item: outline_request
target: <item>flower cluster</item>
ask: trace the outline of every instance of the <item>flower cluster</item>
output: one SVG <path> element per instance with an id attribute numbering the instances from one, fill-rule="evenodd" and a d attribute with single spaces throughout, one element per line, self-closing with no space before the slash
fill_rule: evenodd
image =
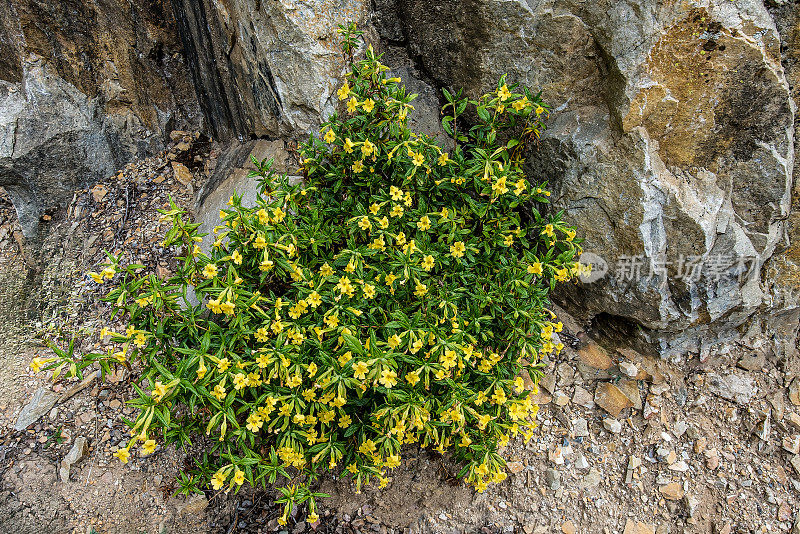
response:
<path id="1" fill-rule="evenodd" d="M 140 265 L 123 266 L 112 256 L 104 271 L 91 277 L 98 282 L 117 277 L 116 287 L 105 297 L 130 318 L 127 332 L 110 334 L 121 349 L 95 358 L 104 365 L 135 358 L 142 362 L 144 387 L 137 386 L 139 415 L 131 424 L 131 440 L 115 456 L 127 463 L 134 447 L 146 456 L 162 442 L 185 442 L 197 435 L 211 436 L 213 445 L 185 486 L 195 488 L 205 483 L 218 490 L 285 479 L 283 522 L 294 506 L 307 501 L 315 521 L 315 494 L 308 487 L 323 469 L 343 469 L 359 487 L 374 481 L 384 487 L 403 458 L 403 445 L 416 443 L 450 454 L 464 465 L 460 475 L 479 491 L 506 478 L 505 463 L 497 451 L 515 437 L 531 438 L 538 408 L 529 397 L 540 375 L 539 357 L 563 349 L 557 335 L 563 326 L 547 308 L 547 295 L 556 283 L 569 281 L 589 269 L 573 259 L 581 252 L 573 231 L 556 214 L 544 215 L 538 209 L 549 201 L 546 184 L 531 182 L 521 169 L 527 146 L 538 138 L 547 109 L 538 96 L 500 80 L 497 89 L 474 101 L 446 91 L 443 126 L 453 144 L 444 148 L 407 127 L 413 99 L 369 46 L 362 60 L 353 59 L 359 34 L 351 25 L 341 30 L 352 68 L 336 95 L 343 105 L 300 150 L 304 179 L 299 185 L 271 172 L 269 161 L 255 163 L 262 188 L 253 207 L 232 196 L 205 254 L 197 227 L 174 205 L 163 214 L 173 224 L 163 244 L 181 249 L 180 266 L 170 280 L 139 274 Z M 463 114 L 471 105 L 478 122 L 463 131 Z M 60 365 L 59 361 L 36 361 L 36 367 Z"/>

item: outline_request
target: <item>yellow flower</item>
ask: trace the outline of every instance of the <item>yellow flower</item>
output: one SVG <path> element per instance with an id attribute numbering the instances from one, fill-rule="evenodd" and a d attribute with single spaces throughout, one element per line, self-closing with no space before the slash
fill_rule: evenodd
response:
<path id="1" fill-rule="evenodd" d="M 421 265 L 422 267 L 425 271 L 429 271 L 434 267 L 435 263 L 435 261 L 432 255 L 426 255 L 423 260 Z"/>
<path id="2" fill-rule="evenodd" d="M 327 262 L 321 267 L 320 272 L 320 274 L 325 277 L 330 276 L 334 274 L 334 271 Z"/>
<path id="3" fill-rule="evenodd" d="M 204 267 L 203 271 L 203 275 L 206 279 L 210 279 L 215 277 L 216 275 L 217 277 L 218 270 L 215 264 L 208 264 Z"/>
<path id="4" fill-rule="evenodd" d="M 376 147 L 375 145 L 368 140 L 365 140 L 362 145 L 361 150 L 365 157 L 366 156 L 370 156 L 375 151 Z"/>
<path id="5" fill-rule="evenodd" d="M 238 391 L 245 387 L 247 383 L 247 379 L 245 373 L 238 373 L 233 376 L 234 388 Z"/>
<path id="6" fill-rule="evenodd" d="M 340 416 L 338 426 L 341 428 L 345 428 L 349 427 L 352 423 L 352 419 L 349 415 L 345 414 Z"/>
<path id="7" fill-rule="evenodd" d="M 515 187 L 515 194 L 519 196 L 520 195 L 524 192 L 527 186 L 526 185 L 525 180 L 521 179 L 516 182 Z"/>
<path id="8" fill-rule="evenodd" d="M 370 299 L 374 297 L 376 293 L 375 288 L 372 284 L 366 284 L 363 286 L 363 290 L 365 298 Z"/>
<path id="9" fill-rule="evenodd" d="M 513 244 L 513 236 L 514 235 L 510 234 L 504 237 L 504 246 L 509 247 Z"/>
<path id="10" fill-rule="evenodd" d="M 219 306 L 222 312 L 227 315 L 233 315 L 233 313 L 235 309 L 235 305 L 233 302 L 227 301 L 225 302 L 220 304 Z"/>
<path id="11" fill-rule="evenodd" d="M 379 227 L 380 225 L 381 229 L 387 229 L 389 225 L 389 221 L 387 217 L 385 216 L 378 220 Z"/>
<path id="12" fill-rule="evenodd" d="M 159 381 L 155 381 L 154 388 L 152 394 L 155 401 L 158 402 L 165 396 L 167 391 L 165 385 Z"/>
<path id="13" fill-rule="evenodd" d="M 380 209 L 380 205 L 376 204 L 378 203 L 373 203 L 369 208 L 370 212 L 374 215 L 377 215 Z"/>
<path id="14" fill-rule="evenodd" d="M 358 449 L 360 453 L 367 455 L 375 452 L 376 448 L 375 444 L 372 439 L 368 439 L 360 445 Z"/>
<path id="15" fill-rule="evenodd" d="M 222 470 L 218 470 L 213 476 L 211 480 L 211 483 L 214 490 L 218 490 L 223 487 L 227 478 L 225 474 L 223 474 Z"/>
<path id="16" fill-rule="evenodd" d="M 554 236 L 554 228 L 552 224 L 547 224 L 542 232 L 542 234 L 550 236 Z"/>
<path id="17" fill-rule="evenodd" d="M 361 160 L 359 160 L 354 163 L 353 162 L 352 168 L 354 172 L 358 173 L 362 172 L 364 168 L 363 163 Z"/>
<path id="18" fill-rule="evenodd" d="M 450 369 L 456 365 L 456 353 L 452 350 L 446 350 L 440 357 L 440 362 L 446 369 Z"/>
<path id="19" fill-rule="evenodd" d="M 375 106 L 375 102 L 371 98 L 367 98 L 362 104 L 362 108 L 368 113 L 369 113 L 373 110 Z"/>
<path id="20" fill-rule="evenodd" d="M 498 91 L 498 97 L 499 95 L 501 101 L 503 102 L 507 100 L 511 95 L 511 94 L 506 84 L 502 84 L 504 85 Z"/>
<path id="21" fill-rule="evenodd" d="M 345 81 L 345 82 L 342 86 L 337 92 L 337 93 L 339 100 L 345 100 L 350 94 L 351 89 L 347 81 Z"/>
<path id="22" fill-rule="evenodd" d="M 319 519 L 319 515 L 315 512 L 313 512 L 307 516 L 306 521 L 306 522 L 311 524 L 315 523 L 320 520 Z"/>
<path id="23" fill-rule="evenodd" d="M 402 217 L 402 216 L 404 212 L 404 208 L 399 204 L 395 204 L 390 212 L 390 216 L 393 217 Z"/>
<path id="24" fill-rule="evenodd" d="M 397 376 L 396 372 L 390 369 L 384 369 L 381 374 L 379 382 L 388 389 L 392 388 L 393 386 L 397 384 Z"/>
<path id="25" fill-rule="evenodd" d="M 368 216 L 364 216 L 359 219 L 358 226 L 363 230 L 370 230 L 371 228 L 371 221 L 370 223 Z"/>
<path id="26" fill-rule="evenodd" d="M 155 440 L 151 439 L 148 439 L 143 443 L 142 450 L 145 456 L 153 453 L 154 452 L 156 448 L 156 444 Z"/>
<path id="27" fill-rule="evenodd" d="M 242 485 L 244 483 L 245 479 L 244 472 L 240 470 L 236 469 L 233 479 L 234 483 L 238 485 Z"/>
<path id="28" fill-rule="evenodd" d="M 97 283 L 100 284 L 104 283 L 102 275 L 98 273 L 94 272 L 88 272 L 89 276 Z"/>
<path id="29" fill-rule="evenodd" d="M 232 261 L 237 265 L 241 265 L 242 261 L 242 256 L 239 252 L 238 250 L 235 250 L 231 256 Z"/>
<path id="30" fill-rule="evenodd" d="M 417 281 L 414 294 L 418 297 L 420 298 L 424 296 L 427 292 L 428 291 L 427 286 L 427 285 Z"/>
<path id="31" fill-rule="evenodd" d="M 397 201 L 401 200 L 404 196 L 404 192 L 400 189 L 395 186 L 391 186 L 390 189 L 390 195 L 392 199 L 392 200 Z"/>
<path id="32" fill-rule="evenodd" d="M 282 222 L 285 216 L 285 212 L 279 207 L 277 207 L 272 210 L 273 212 L 273 217 L 276 223 L 278 223 Z"/>
<path id="33" fill-rule="evenodd" d="M 207 372 L 207 369 L 203 362 L 201 362 L 197 370 L 196 375 L 197 373 L 197 378 L 201 380 L 202 379 L 204 378 Z"/>
<path id="34" fill-rule="evenodd" d="M 522 98 L 516 101 L 512 104 L 512 107 L 517 111 L 524 109 L 529 106 L 529 101 L 527 100 L 527 96 L 523 96 Z"/>
<path id="35" fill-rule="evenodd" d="M 313 362 L 308 365 L 307 370 L 308 373 L 310 377 L 313 377 L 316 373 L 318 369 L 317 364 Z"/>
<path id="36" fill-rule="evenodd" d="M 538 115 L 539 115 L 544 112 L 544 108 L 542 106 L 538 105 L 537 106 L 535 109 L 535 113 Z"/>
<path id="37" fill-rule="evenodd" d="M 223 372 L 227 370 L 230 366 L 230 362 L 228 358 L 224 357 L 224 358 L 220 359 L 217 365 L 219 372 Z"/>
<path id="38" fill-rule="evenodd" d="M 348 351 L 338 357 L 338 361 L 339 365 L 343 367 L 345 365 L 352 359 L 352 351 Z"/>
<path id="39" fill-rule="evenodd" d="M 309 295 L 307 299 L 306 299 L 310 306 L 314 308 L 318 307 L 322 302 L 320 295 L 315 291 L 311 291 L 313 292 Z"/>
<path id="40" fill-rule="evenodd" d="M 368 367 L 366 363 L 362 361 L 357 362 L 353 368 L 354 374 L 355 379 L 363 380 L 366 376 L 367 371 L 368 373 Z"/>
<path id="41" fill-rule="evenodd" d="M 401 339 L 396 333 L 389 338 L 388 343 L 391 348 L 394 349 L 398 346 L 399 346 L 402 340 Z"/>
<path id="42" fill-rule="evenodd" d="M 460 241 L 456 241 L 453 245 L 450 246 L 450 253 L 453 257 L 458 258 L 463 257 L 466 249 L 464 243 Z"/>
<path id="43" fill-rule="evenodd" d="M 355 144 L 351 141 L 349 137 L 347 139 L 346 137 L 344 144 L 344 148 L 345 152 L 350 153 L 352 153 L 355 146 Z"/>
<path id="44" fill-rule="evenodd" d="M 439 157 L 437 161 L 438 165 L 443 166 L 447 164 L 450 161 L 447 152 L 443 152 Z"/>
<path id="45" fill-rule="evenodd" d="M 421 153 L 414 153 L 412 157 L 412 162 L 415 166 L 419 167 L 420 166 L 424 163 L 425 159 L 423 154 Z"/>
<path id="46" fill-rule="evenodd" d="M 509 190 L 506 184 L 507 178 L 503 176 L 497 180 L 492 186 L 492 191 L 498 195 L 502 195 L 508 192 Z"/>
<path id="47" fill-rule="evenodd" d="M 397 278 L 397 276 L 392 273 L 391 273 L 385 276 L 385 282 L 387 286 L 391 287 L 393 283 Z"/>
<path id="48" fill-rule="evenodd" d="M 324 136 L 324 140 L 329 144 L 334 142 L 336 140 L 336 136 L 335 132 L 331 129 L 328 129 L 328 130 Z"/>
<path id="49" fill-rule="evenodd" d="M 121 462 L 121 463 L 125 464 L 128 462 L 130 455 L 129 450 L 126 448 L 121 448 L 116 452 L 112 455 L 118 458 Z"/>
<path id="50" fill-rule="evenodd" d="M 430 218 L 426 215 L 425 215 L 417 222 L 417 226 L 421 231 L 426 231 L 431 227 L 431 223 Z"/>
<path id="51" fill-rule="evenodd" d="M 411 386 L 413 386 L 417 383 L 419 382 L 420 378 L 419 373 L 415 371 L 406 374 L 405 378 Z"/>
<path id="52" fill-rule="evenodd" d="M 349 113 L 354 113 L 356 110 L 359 104 L 354 95 L 348 102 L 347 105 L 347 109 Z"/>
<path id="53" fill-rule="evenodd" d="M 532 274 L 541 275 L 543 271 L 541 262 L 535 262 L 527 267 L 526 269 L 527 273 Z"/>

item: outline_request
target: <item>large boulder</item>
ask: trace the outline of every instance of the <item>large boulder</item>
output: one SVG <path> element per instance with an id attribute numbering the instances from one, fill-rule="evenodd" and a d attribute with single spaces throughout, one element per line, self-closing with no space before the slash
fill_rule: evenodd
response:
<path id="1" fill-rule="evenodd" d="M 785 221 L 790 212 L 794 156 L 794 105 L 781 61 L 781 37 L 763 2 L 752 0 L 733 2 L 658 2 L 654 0 L 546 1 L 463 1 L 379 0 L 376 27 L 387 42 L 401 42 L 438 86 L 463 87 L 472 97 L 493 88 L 500 75 L 508 72 L 510 80 L 543 90 L 543 96 L 553 107 L 548 129 L 528 168 L 532 178 L 549 181 L 556 209 L 562 209 L 586 239 L 585 250 L 603 258 L 610 270 L 600 280 L 564 289 L 557 297 L 575 314 L 595 321 L 596 327 L 638 332 L 665 354 L 701 350 L 723 338 L 732 337 L 751 315 L 769 302 L 761 269 L 785 238 Z"/>
<path id="2" fill-rule="evenodd" d="M 27 237 L 35 237 L 42 212 L 61 205 L 72 196 L 75 188 L 107 176 L 132 159 L 149 155 L 160 149 L 172 127 L 198 127 L 201 119 L 194 92 L 185 66 L 170 3 L 166 0 L 126 0 L 88 1 L 9 0 L 0 11 L 0 185 L 8 191 L 17 210 L 23 231 Z"/>
<path id="3" fill-rule="evenodd" d="M 338 25 L 350 21 L 362 22 L 367 14 L 369 3 L 365 0 L 284 0 L 278 1 L 256 0 L 172 0 L 187 58 L 200 102 L 214 136 L 220 139 L 289 136 L 306 135 L 322 121 L 321 117 L 332 112 L 336 99 L 335 91 L 341 78 L 344 65 L 336 30 Z"/>

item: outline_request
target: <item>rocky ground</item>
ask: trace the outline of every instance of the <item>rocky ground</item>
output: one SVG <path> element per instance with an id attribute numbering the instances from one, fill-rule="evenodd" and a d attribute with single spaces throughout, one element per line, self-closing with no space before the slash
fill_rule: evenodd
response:
<path id="1" fill-rule="evenodd" d="M 305 524 L 302 511 L 288 528 L 277 526 L 278 508 L 270 491 L 245 489 L 238 495 L 208 493 L 191 497 L 174 496 L 176 475 L 197 451 L 159 450 L 148 458 L 134 458 L 124 467 L 111 456 L 125 437 L 121 418 L 133 412 L 125 404 L 135 372 L 122 371 L 99 381 L 95 376 L 53 385 L 26 367 L 34 356 L 48 354 L 40 339 L 64 339 L 64 331 L 82 331 L 79 351 L 98 347 L 90 331 L 109 324 L 108 309 L 97 300 L 101 289 L 83 274 L 103 260 L 103 250 L 121 251 L 164 276 L 172 266 L 161 247 L 157 211 L 171 198 L 191 209 L 197 192 L 211 175 L 218 154 L 216 148 L 198 135 L 176 133 L 167 152 L 131 165 L 88 190 L 76 192 L 72 202 L 41 222 L 50 225 L 37 261 L 25 248 L 10 203 L 0 195 L 0 311 L 4 319 L 0 344 L 0 531 L 5 532 L 195 532 L 426 532 L 622 533 L 627 534 L 800 532 L 800 357 L 779 360 L 766 348 L 736 344 L 716 347 L 712 352 L 671 363 L 626 347 L 624 338 L 595 343 L 592 332 L 562 313 L 569 348 L 549 364 L 538 395 L 540 427 L 531 443 L 512 442 L 506 452 L 511 473 L 507 481 L 479 495 L 454 478 L 459 468 L 436 454 L 410 448 L 387 489 L 368 489 L 358 496 L 348 481 L 330 475 L 320 486 L 332 496 L 323 502 L 320 524 Z"/>

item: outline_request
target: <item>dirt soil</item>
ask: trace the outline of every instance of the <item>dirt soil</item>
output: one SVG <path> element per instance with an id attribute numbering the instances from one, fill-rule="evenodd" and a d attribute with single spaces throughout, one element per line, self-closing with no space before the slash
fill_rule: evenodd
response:
<path id="1" fill-rule="evenodd" d="M 125 405 L 135 373 L 120 371 L 102 381 L 50 383 L 44 373 L 34 376 L 28 365 L 32 358 L 49 354 L 41 339 L 66 339 L 68 332 L 88 333 L 103 326 L 122 328 L 109 320 L 109 308 L 98 300 L 103 290 L 84 274 L 104 260 L 103 250 L 121 251 L 164 277 L 174 261 L 159 247 L 163 231 L 156 212 L 171 198 L 185 208 L 193 209 L 195 193 L 211 175 L 218 149 L 195 134 L 177 135 L 168 150 L 156 157 L 134 163 L 90 189 L 76 192 L 71 204 L 44 215 L 45 236 L 36 247 L 24 242 L 8 198 L 0 191 L 0 532 L 148 533 L 177 532 L 220 533 L 281 532 L 544 533 L 800 533 L 800 379 L 786 370 L 797 369 L 797 353 L 782 361 L 758 344 L 721 346 L 711 355 L 670 362 L 626 348 L 624 339 L 604 348 L 591 340 L 592 333 L 564 313 L 566 350 L 549 364 L 537 398 L 541 406 L 538 434 L 527 444 L 514 440 L 504 453 L 509 461 L 509 479 L 480 495 L 457 480 L 458 466 L 432 452 L 410 448 L 386 489 L 368 488 L 358 495 L 347 479 L 328 474 L 319 487 L 332 496 L 321 503 L 321 522 L 307 525 L 301 509 L 286 528 L 276 525 L 279 508 L 271 491 L 246 489 L 235 495 L 210 491 L 192 497 L 174 496 L 176 475 L 199 451 L 163 449 L 123 465 L 111 456 L 124 441 L 126 428 L 120 418 L 133 412 Z M 19 431 L 13 429 L 21 411 L 39 389 L 55 393 L 41 418 Z M 60 463 L 82 437 L 89 443 L 85 456 L 64 475 Z M 95 341 L 80 341 L 78 351 L 100 348 Z M 184 165 L 192 177 L 173 169 L 173 160 Z"/>

